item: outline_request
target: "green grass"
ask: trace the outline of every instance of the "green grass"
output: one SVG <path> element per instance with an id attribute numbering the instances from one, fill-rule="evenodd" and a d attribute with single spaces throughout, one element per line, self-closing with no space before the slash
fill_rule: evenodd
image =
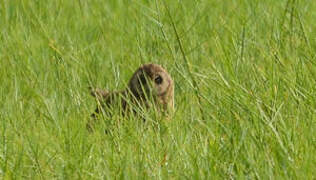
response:
<path id="1" fill-rule="evenodd" d="M 194 1 L 190 0 L 177 1 L 152 0 L 133 1 L 123 0 L 112 1 L 90 0 L 65 1 L 61 0 L 52 1 L 2 0 L 0 7 L 0 179 L 137 179 L 309 179 L 315 179 L 316 161 L 316 22 L 316 3 L 310 0 L 261 0 L 231 1 L 209 0 Z M 98 124 L 96 132 L 89 134 L 84 127 L 96 104 L 88 91 L 89 86 L 100 87 L 112 90 L 124 88 L 132 74 L 140 65 L 147 62 L 162 64 L 170 72 L 175 82 L 175 114 L 168 122 L 149 115 L 150 120 L 144 123 L 132 117 L 119 122 L 117 115 L 109 124 L 104 120 Z M 106 128 L 110 129 L 110 133 L 104 134 Z"/>

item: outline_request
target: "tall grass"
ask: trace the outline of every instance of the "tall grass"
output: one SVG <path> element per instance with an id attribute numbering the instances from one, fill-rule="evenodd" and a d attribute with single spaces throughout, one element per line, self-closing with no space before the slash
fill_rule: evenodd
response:
<path id="1" fill-rule="evenodd" d="M 315 31 L 316 3 L 308 0 L 266 0 L 226 1 L 214 0 L 194 1 L 190 0 L 176 1 L 161 0 L 149 1 L 129 1 L 125 0 L 109 1 L 90 0 L 64 1 L 34 1 L 2 0 L 0 6 L 0 179 L 102 179 L 122 178 L 127 179 L 184 179 L 246 179 L 315 179 L 316 161 L 316 53 Z M 168 120 L 162 120 L 150 114 L 145 124 L 134 117 L 122 119 L 116 115 L 111 121 L 102 118 L 94 133 L 88 133 L 84 127 L 95 107 L 95 102 L 88 92 L 89 86 L 106 88 L 110 90 L 123 89 L 134 71 L 142 64 L 148 62 L 162 64 L 170 72 L 175 82 L 175 114 Z M 104 133 L 104 129 L 109 129 L 109 133 Z"/>

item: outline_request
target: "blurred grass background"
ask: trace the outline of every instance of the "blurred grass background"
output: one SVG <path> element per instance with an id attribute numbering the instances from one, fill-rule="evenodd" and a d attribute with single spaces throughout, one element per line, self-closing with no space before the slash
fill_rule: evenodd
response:
<path id="1" fill-rule="evenodd" d="M 0 5 L 0 179 L 102 179 L 120 178 L 125 179 L 204 179 L 208 178 L 223 179 L 315 179 L 316 159 L 316 65 L 315 61 L 316 43 L 316 3 L 309 0 L 247 0 L 243 1 L 197 0 L 170 1 L 166 0 L 118 0 L 114 1 L 88 0 L 67 1 L 59 0 L 52 1 L 2 0 Z M 89 94 L 87 86 L 101 87 L 111 90 L 124 88 L 132 74 L 140 65 L 149 61 L 163 65 L 170 72 L 175 82 L 176 112 L 169 122 L 154 119 L 145 123 L 132 119 L 116 124 L 118 117 L 114 117 L 110 134 L 104 134 L 105 123 L 100 123 L 97 131 L 91 134 L 86 131 L 85 124 L 95 107 L 95 101 Z"/>

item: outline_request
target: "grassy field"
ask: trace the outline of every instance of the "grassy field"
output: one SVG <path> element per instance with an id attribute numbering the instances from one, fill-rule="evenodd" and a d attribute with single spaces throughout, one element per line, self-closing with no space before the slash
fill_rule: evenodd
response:
<path id="1" fill-rule="evenodd" d="M 315 179 L 316 159 L 316 3 L 311 0 L 247 0 L 243 1 L 201 0 L 151 0 L 134 1 L 122 0 L 111 1 L 91 0 L 86 1 L 48 0 L 2 0 L 0 7 L 0 179 L 190 179 Z M 140 65 L 149 61 L 163 65 L 175 80 L 175 113 L 169 121 L 159 119 L 149 114 L 146 124 L 132 117 L 119 122 L 116 115 L 110 122 L 105 119 L 99 123 L 94 133 L 88 133 L 85 126 L 96 105 L 88 90 L 89 86 L 106 88 L 112 90 L 124 88 L 132 74 Z M 110 129 L 106 135 L 103 129 Z"/>

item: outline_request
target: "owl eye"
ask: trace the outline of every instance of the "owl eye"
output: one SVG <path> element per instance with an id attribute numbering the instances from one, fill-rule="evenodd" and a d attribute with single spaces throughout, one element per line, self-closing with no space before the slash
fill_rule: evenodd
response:
<path id="1" fill-rule="evenodd" d="M 163 80 L 161 76 L 157 76 L 154 80 L 156 84 L 160 84 L 164 81 Z"/>

